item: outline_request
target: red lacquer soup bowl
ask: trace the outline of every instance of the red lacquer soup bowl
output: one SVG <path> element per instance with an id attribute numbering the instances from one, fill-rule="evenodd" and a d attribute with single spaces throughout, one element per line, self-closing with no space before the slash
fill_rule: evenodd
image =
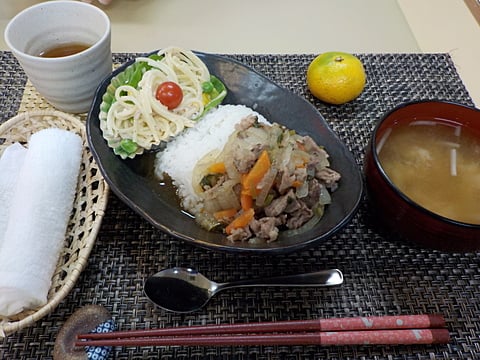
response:
<path id="1" fill-rule="evenodd" d="M 429 210 L 415 201 L 404 192 L 400 188 L 387 174 L 386 163 L 382 164 L 380 153 L 391 138 L 392 129 L 414 122 L 432 123 L 439 122 L 457 129 L 459 133 L 468 133 L 474 137 L 474 141 L 480 138 L 480 110 L 475 108 L 444 101 L 419 101 L 401 105 L 386 114 L 379 122 L 374 130 L 366 151 L 364 169 L 366 190 L 373 220 L 388 236 L 418 244 L 423 247 L 452 252 L 471 252 L 480 250 L 480 221 L 465 221 L 456 219 L 452 216 L 441 215 L 436 211 Z M 452 150 L 455 161 L 451 160 L 451 170 L 456 176 L 456 150 Z M 476 146 L 474 153 L 478 155 L 475 166 L 480 166 L 480 146 Z M 472 198 L 479 198 L 478 190 L 472 190 Z M 453 192 L 470 187 L 465 187 L 461 189 L 451 188 L 444 190 Z M 459 148 L 460 144 L 455 144 L 451 146 Z M 410 151 L 408 147 L 401 151 Z M 480 211 L 480 202 L 478 202 L 478 211 Z M 476 181 L 474 176 L 471 181 Z M 477 181 L 480 177 L 478 172 Z M 396 149 L 401 147 L 392 147 Z"/>

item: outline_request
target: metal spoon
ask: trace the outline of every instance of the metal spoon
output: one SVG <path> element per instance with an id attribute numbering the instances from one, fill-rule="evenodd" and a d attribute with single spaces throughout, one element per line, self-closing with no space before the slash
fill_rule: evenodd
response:
<path id="1" fill-rule="evenodd" d="M 177 268 L 165 269 L 148 278 L 144 285 L 144 291 L 147 297 L 154 303 L 165 310 L 182 313 L 186 313 L 195 311 L 201 308 L 218 292 L 226 289 L 238 287 L 271 286 L 287 286 L 291 287 L 310 286 L 329 286 L 343 284 L 343 275 L 340 270 L 334 269 L 326 270 L 310 273 L 275 277 L 251 280 L 245 280 L 228 283 L 217 283 L 210 280 L 195 270 L 190 268 Z"/>

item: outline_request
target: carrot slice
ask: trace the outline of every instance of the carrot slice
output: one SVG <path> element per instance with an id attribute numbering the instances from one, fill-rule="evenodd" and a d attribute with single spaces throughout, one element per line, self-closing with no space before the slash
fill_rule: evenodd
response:
<path id="1" fill-rule="evenodd" d="M 231 208 L 229 209 L 221 210 L 214 213 L 213 214 L 214 218 L 218 220 L 228 219 L 232 218 L 237 214 L 238 210 L 239 209 Z"/>
<path id="2" fill-rule="evenodd" d="M 267 150 L 263 150 L 259 157 L 252 168 L 243 180 L 243 189 L 249 192 L 249 193 L 254 199 L 257 194 L 260 191 L 256 188 L 265 175 L 269 170 L 271 165 Z"/>
<path id="3" fill-rule="evenodd" d="M 242 209 L 245 211 L 253 207 L 253 200 L 251 196 L 247 193 L 242 191 L 240 197 L 240 201 Z"/>
<path id="4" fill-rule="evenodd" d="M 233 231 L 235 229 L 237 229 L 242 228 L 248 225 L 253 218 L 254 216 L 254 212 L 253 208 L 251 208 L 246 211 L 243 212 L 238 216 L 230 223 L 229 223 L 225 229 L 226 232 L 229 236 Z"/>
<path id="5" fill-rule="evenodd" d="M 211 173 L 223 174 L 226 173 L 226 168 L 224 163 L 223 162 L 219 162 L 213 164 L 208 167 L 208 172 Z"/>
<path id="6" fill-rule="evenodd" d="M 240 176 L 240 181 L 242 186 L 241 190 L 242 194 L 246 194 L 249 195 L 250 193 L 249 189 L 247 187 L 246 180 L 248 176 L 248 173 L 242 173 Z"/>
<path id="7" fill-rule="evenodd" d="M 292 184 L 293 187 L 297 188 L 303 185 L 303 182 L 296 180 L 294 180 Z"/>

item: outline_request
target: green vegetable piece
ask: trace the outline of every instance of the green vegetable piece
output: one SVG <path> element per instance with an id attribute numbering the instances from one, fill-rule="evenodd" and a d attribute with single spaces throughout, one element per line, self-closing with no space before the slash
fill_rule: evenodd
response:
<path id="1" fill-rule="evenodd" d="M 122 139 L 119 146 L 116 150 L 117 150 L 119 154 L 124 154 L 128 156 L 135 153 L 138 148 L 138 144 L 132 140 L 130 139 Z"/>
<path id="2" fill-rule="evenodd" d="M 213 85 L 210 81 L 207 81 L 202 84 L 202 91 L 205 93 L 209 94 L 214 90 L 214 86 Z"/>
<path id="3" fill-rule="evenodd" d="M 284 138 L 284 134 L 282 131 L 279 135 L 278 133 L 277 141 L 277 145 L 280 145 L 282 142 Z"/>
<path id="4" fill-rule="evenodd" d="M 210 80 L 216 90 L 220 93 L 221 93 L 224 91 L 226 91 L 226 88 L 224 84 L 218 78 L 213 75 L 211 75 L 211 79 Z"/>
<path id="5" fill-rule="evenodd" d="M 205 106 L 204 111 L 199 117 L 199 118 L 209 110 L 219 105 L 227 95 L 227 90 L 224 84 L 219 79 L 212 75 L 211 76 L 210 81 L 213 86 L 212 93 L 209 94 L 211 101 L 207 104 Z"/>
<path id="6" fill-rule="evenodd" d="M 130 66 L 125 70 L 126 78 L 124 84 L 129 85 L 137 89 L 139 83 L 142 78 L 144 73 L 152 68 L 152 66 L 145 62 L 136 62 Z M 147 57 L 157 61 L 162 59 L 163 57 L 157 54 L 153 54 Z"/>
<path id="7" fill-rule="evenodd" d="M 149 56 L 150 59 L 158 61 L 162 59 L 164 57 L 157 54 L 153 54 Z"/>
<path id="8" fill-rule="evenodd" d="M 137 89 L 138 85 L 138 84 L 141 80 L 146 69 L 146 64 L 144 63 L 138 63 L 133 69 L 132 73 L 127 77 L 125 81 L 125 85 L 129 85 Z"/>
<path id="9" fill-rule="evenodd" d="M 201 179 L 200 184 L 203 189 L 207 189 L 215 186 L 215 185 L 219 180 L 222 175 L 220 174 L 207 174 Z"/>
<path id="10" fill-rule="evenodd" d="M 114 95 L 115 94 L 107 91 L 104 95 L 102 99 L 105 103 L 109 104 L 109 105 L 113 103 L 115 99 Z"/>

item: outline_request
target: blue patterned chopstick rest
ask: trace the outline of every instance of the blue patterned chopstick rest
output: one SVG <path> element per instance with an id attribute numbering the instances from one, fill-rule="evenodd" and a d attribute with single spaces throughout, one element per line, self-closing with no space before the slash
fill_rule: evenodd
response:
<path id="1" fill-rule="evenodd" d="M 113 347 L 109 346 L 86 346 L 85 348 L 87 355 L 88 360 L 107 360 Z M 93 330 L 89 333 L 104 333 L 111 332 L 115 331 L 116 327 L 114 320 L 110 319 L 105 322 L 100 324 Z"/>

